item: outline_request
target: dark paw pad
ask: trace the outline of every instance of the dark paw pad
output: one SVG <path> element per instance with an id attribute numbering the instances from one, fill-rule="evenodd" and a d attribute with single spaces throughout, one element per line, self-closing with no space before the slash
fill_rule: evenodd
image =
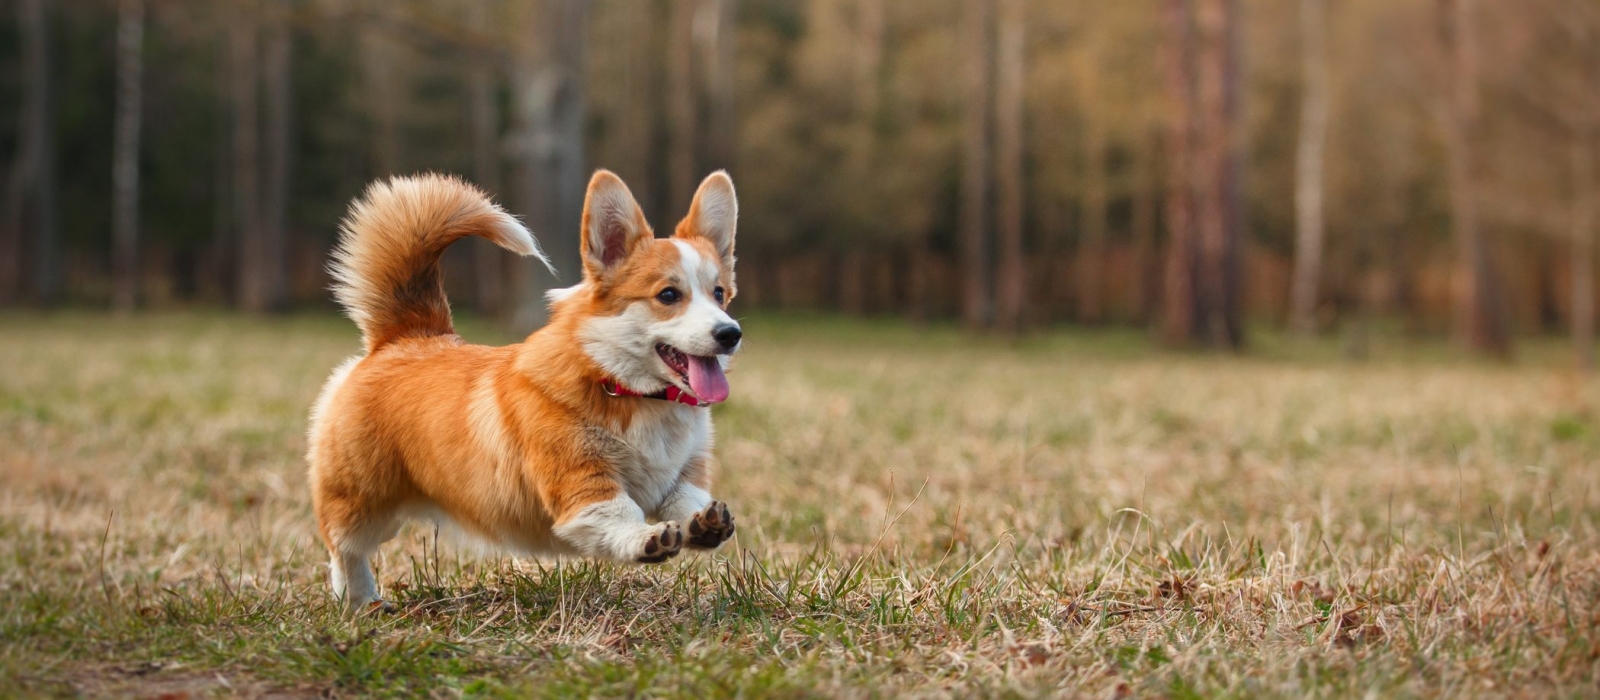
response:
<path id="1" fill-rule="evenodd" d="M 726 504 L 720 501 L 714 501 L 704 509 L 693 516 L 688 525 L 689 543 L 692 547 L 708 549 L 714 549 L 730 538 L 735 532 L 734 518 Z"/>
<path id="2" fill-rule="evenodd" d="M 684 542 L 682 527 L 676 522 L 663 523 L 661 529 L 652 534 L 645 542 L 642 555 L 636 560 L 641 563 L 660 563 L 677 555 L 682 549 Z"/>

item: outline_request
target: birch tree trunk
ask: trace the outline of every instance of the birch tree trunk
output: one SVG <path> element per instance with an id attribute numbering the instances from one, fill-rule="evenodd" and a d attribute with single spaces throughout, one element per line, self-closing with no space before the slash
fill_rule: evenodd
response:
<path id="1" fill-rule="evenodd" d="M 669 203 L 663 195 L 662 137 L 665 110 L 663 106 L 665 70 L 661 60 L 666 44 L 659 35 L 663 15 L 659 3 L 629 5 L 620 17 L 624 40 L 617 49 L 625 54 L 621 89 L 627 106 L 618 116 L 617 147 L 615 151 L 621 158 L 617 170 L 627 181 L 642 209 L 652 221 L 668 221 L 671 206 L 686 207 L 687 203 Z"/>
<path id="2" fill-rule="evenodd" d="M 544 294 L 549 289 L 577 284 L 582 278 L 579 249 L 582 206 L 588 177 L 583 148 L 585 103 L 583 58 L 589 0 L 542 0 L 522 7 L 528 40 L 519 44 L 512 79 L 516 102 L 511 151 L 515 154 L 516 192 L 533 230 L 560 276 L 553 277 L 536 261 L 527 258 L 517 261 L 513 282 L 516 306 L 510 319 L 514 332 L 527 333 L 543 325 L 549 316 Z"/>
<path id="3" fill-rule="evenodd" d="M 1022 330 L 1026 313 L 1026 268 L 1024 256 L 1024 199 L 1023 152 L 1024 121 L 1023 96 L 1025 63 L 1024 50 L 1025 13 L 1023 0 L 999 0 L 998 40 L 996 50 L 995 129 L 995 170 L 997 250 L 996 289 L 996 325 L 1003 333 L 1016 334 Z"/>
<path id="4" fill-rule="evenodd" d="M 705 169 L 733 169 L 737 146 L 736 79 L 737 18 L 735 0 L 700 0 L 695 35 L 702 59 L 707 111 L 705 149 Z M 687 207 L 687 202 L 676 202 L 676 206 Z"/>
<path id="5" fill-rule="evenodd" d="M 1328 70 L 1325 39 L 1326 23 L 1324 0 L 1300 0 L 1301 42 L 1304 94 L 1302 99 L 1296 159 L 1295 205 L 1296 209 L 1296 242 L 1291 300 L 1291 323 L 1296 332 L 1311 336 L 1316 330 L 1316 313 L 1324 243 L 1324 207 L 1325 176 L 1324 155 L 1327 138 L 1329 105 Z"/>
<path id="6" fill-rule="evenodd" d="M 144 0 L 120 0 L 117 40 L 117 90 L 114 123 L 113 154 L 113 307 L 120 312 L 130 312 L 137 306 L 140 283 L 139 244 L 139 177 L 144 17 Z"/>
<path id="7" fill-rule="evenodd" d="M 991 29 L 994 0 L 964 0 L 960 31 L 962 51 L 966 66 L 963 112 L 963 160 L 962 164 L 960 229 L 958 242 L 962 317 L 968 329 L 982 329 L 989 325 L 992 312 L 989 212 L 990 160 L 991 70 L 993 59 Z"/>

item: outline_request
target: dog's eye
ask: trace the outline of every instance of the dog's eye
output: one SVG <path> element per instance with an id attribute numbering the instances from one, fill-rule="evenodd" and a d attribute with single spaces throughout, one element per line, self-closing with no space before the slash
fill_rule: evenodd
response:
<path id="1" fill-rule="evenodd" d="M 674 287 L 667 287 L 660 291 L 655 297 L 664 304 L 673 304 L 677 302 L 681 299 L 681 292 Z"/>
<path id="2" fill-rule="evenodd" d="M 724 303 L 725 291 L 723 287 L 719 286 L 714 288 L 713 295 L 717 303 L 720 304 Z"/>

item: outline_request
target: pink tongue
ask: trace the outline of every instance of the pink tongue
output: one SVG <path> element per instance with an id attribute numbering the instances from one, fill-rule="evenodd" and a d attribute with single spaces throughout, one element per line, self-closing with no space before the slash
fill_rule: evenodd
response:
<path id="1" fill-rule="evenodd" d="M 706 357 L 687 355 L 688 361 L 690 387 L 696 398 L 705 403 L 717 403 L 726 400 L 730 393 L 727 379 L 718 358 L 714 356 Z"/>

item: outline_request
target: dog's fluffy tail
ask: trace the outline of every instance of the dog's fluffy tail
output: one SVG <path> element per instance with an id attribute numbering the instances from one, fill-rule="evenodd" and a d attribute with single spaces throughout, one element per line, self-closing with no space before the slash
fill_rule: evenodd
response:
<path id="1" fill-rule="evenodd" d="M 487 197 L 480 189 L 458 178 L 434 173 L 375 182 L 353 205 L 341 225 L 341 236 L 330 265 L 334 295 L 363 333 L 364 344 L 369 353 L 396 339 L 450 334 L 454 332 L 442 282 L 439 259 L 446 246 L 466 236 L 480 236 L 521 255 L 533 255 L 550 268 L 550 262 L 526 228 Z"/>

